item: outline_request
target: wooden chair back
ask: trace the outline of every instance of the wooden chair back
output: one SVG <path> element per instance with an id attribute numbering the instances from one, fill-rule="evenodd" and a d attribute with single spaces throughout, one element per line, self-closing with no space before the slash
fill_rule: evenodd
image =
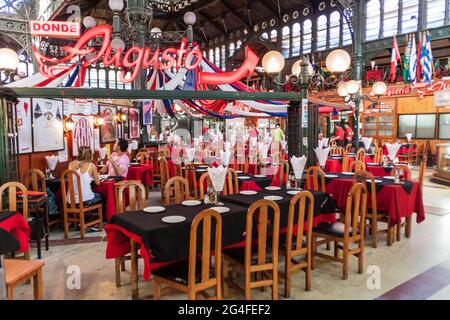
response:
<path id="1" fill-rule="evenodd" d="M 427 157 L 425 154 L 422 158 L 421 164 L 420 164 L 418 180 L 421 187 L 422 190 L 423 188 L 424 180 L 426 167 L 427 163 Z"/>
<path id="2" fill-rule="evenodd" d="M 117 202 L 118 204 L 117 209 L 117 213 L 122 213 L 126 211 L 126 203 L 125 198 L 127 194 L 126 189 L 128 192 L 128 211 L 136 211 L 141 210 L 145 207 L 146 199 L 146 193 L 144 185 L 139 181 L 124 181 L 116 183 L 117 189 L 117 198 L 118 196 Z"/>
<path id="3" fill-rule="evenodd" d="M 224 194 L 227 195 L 235 194 L 239 193 L 239 187 L 238 178 L 237 174 L 235 170 L 231 168 L 228 168 L 227 171 L 226 184 L 226 188 L 224 188 Z"/>
<path id="4" fill-rule="evenodd" d="M 180 160 L 180 162 L 176 161 L 175 163 L 175 160 L 173 164 L 174 170 L 173 176 L 176 177 L 181 177 L 183 176 L 182 171 L 182 164 Z"/>
<path id="5" fill-rule="evenodd" d="M 169 176 L 168 163 L 165 157 L 159 157 L 160 174 L 161 184 L 161 190 L 164 190 L 166 184 L 169 179 Z"/>
<path id="6" fill-rule="evenodd" d="M 173 192 L 174 202 L 172 203 L 176 204 L 180 204 L 183 201 L 189 199 L 189 184 L 187 180 L 182 177 L 174 177 L 170 179 L 166 182 L 165 189 L 165 205 L 169 205 L 170 204 L 170 200 Z"/>
<path id="7" fill-rule="evenodd" d="M 207 190 L 205 190 L 205 187 L 212 187 L 212 182 L 207 171 L 200 176 L 199 183 L 199 199 L 202 200 L 204 199 L 205 192 L 207 192 Z"/>
<path id="8" fill-rule="evenodd" d="M 142 149 L 141 147 L 138 151 L 138 153 L 143 153 L 150 154 L 150 153 L 149 149 L 148 149 L 144 147 Z"/>
<path id="9" fill-rule="evenodd" d="M 355 185 L 360 182 L 367 185 L 368 184 L 370 180 L 370 185 L 371 205 L 372 215 L 377 214 L 377 209 L 376 190 L 375 178 L 370 172 L 364 171 L 357 171 L 354 176 L 353 179 L 353 184 Z"/>
<path id="10" fill-rule="evenodd" d="M 400 177 L 402 174 L 408 176 L 406 177 L 411 178 L 409 166 L 406 164 L 395 164 L 394 167 L 391 172 L 391 176 L 395 176 L 397 172 L 398 173 Z"/>
<path id="11" fill-rule="evenodd" d="M 262 199 L 257 201 L 250 206 L 247 212 L 246 219 L 245 252 L 245 266 L 246 282 L 250 281 L 249 287 L 246 291 L 246 299 L 248 299 L 250 294 L 249 289 L 252 288 L 272 285 L 272 298 L 277 300 L 278 270 L 278 257 L 279 235 L 280 213 L 280 208 L 274 201 Z M 272 279 L 252 282 L 250 274 L 261 271 L 273 273 Z M 267 258 L 269 234 L 272 236 L 272 243 L 269 247 L 272 254 L 272 261 L 267 263 Z M 257 254 L 256 264 L 252 264 L 252 248 L 255 248 L 255 241 L 256 242 Z M 257 221 L 257 237 L 256 241 L 253 236 L 253 224 Z M 273 230 L 269 230 L 269 207 L 273 214 L 270 224 Z"/>
<path id="12" fill-rule="evenodd" d="M 339 155 L 343 156 L 343 155 L 346 151 L 347 150 L 342 147 L 339 147 L 335 149 L 334 155 Z"/>
<path id="13" fill-rule="evenodd" d="M 68 212 L 78 212 L 83 210 L 83 200 L 81 186 L 81 180 L 79 174 L 75 171 L 68 169 L 63 171 L 61 175 L 61 185 L 62 195 L 63 209 Z M 76 204 L 75 192 L 75 188 L 77 188 L 78 200 L 80 201 Z M 75 187 L 74 179 L 76 179 L 76 185 Z"/>
<path id="14" fill-rule="evenodd" d="M 330 142 L 330 146 L 333 150 L 333 148 L 337 148 L 337 144 L 335 140 L 334 140 Z M 330 140 L 335 137 L 333 136 L 329 138 L 331 139 Z"/>
<path id="15" fill-rule="evenodd" d="M 206 209 L 196 215 L 191 225 L 190 230 L 189 257 L 188 282 L 188 299 L 193 300 L 196 298 L 196 293 L 211 287 L 215 287 L 215 293 L 218 300 L 222 298 L 221 279 L 221 255 L 222 241 L 222 220 L 221 216 L 217 211 L 210 209 Z M 201 277 L 200 282 L 196 282 L 196 271 L 198 251 L 197 249 L 198 229 L 199 225 L 203 226 L 201 229 L 202 235 L 201 239 L 202 243 L 200 252 L 201 258 Z M 215 257 L 214 266 L 213 277 L 210 276 L 212 251 Z M 211 251 L 212 224 L 215 224 L 214 247 Z"/>
<path id="16" fill-rule="evenodd" d="M 349 170 L 349 165 L 350 161 L 348 156 L 349 155 L 345 154 L 342 159 L 342 172 L 348 172 Z"/>
<path id="17" fill-rule="evenodd" d="M 381 164 L 383 155 L 383 149 L 378 147 L 375 150 L 375 152 L 373 162 L 376 163 Z"/>
<path id="18" fill-rule="evenodd" d="M 29 190 L 39 192 L 46 192 L 46 179 L 44 173 L 38 169 L 29 169 L 25 174 L 23 179 L 25 187 Z"/>
<path id="19" fill-rule="evenodd" d="M 306 254 L 311 248 L 314 207 L 314 198 L 311 192 L 307 191 L 301 191 L 290 200 L 287 228 L 286 241 L 286 254 L 292 257 L 302 254 Z M 306 230 L 305 234 L 306 236 L 306 247 L 303 243 L 304 230 Z M 295 222 L 296 224 L 296 230 L 294 230 Z M 305 223 L 307 223 L 306 229 L 305 227 Z"/>
<path id="20" fill-rule="evenodd" d="M 18 192 L 21 192 L 21 197 L 22 195 L 23 200 L 21 201 L 23 206 L 22 209 L 22 215 L 26 222 L 28 219 L 28 209 L 29 211 L 28 202 L 28 192 L 26 187 L 22 183 L 16 182 L 7 182 L 0 187 L 0 210 L 4 210 L 5 203 L 3 201 L 7 199 L 7 203 L 6 203 L 8 211 L 18 211 L 17 200 L 18 196 L 19 196 Z M 9 195 L 6 197 L 5 191 Z"/>
<path id="21" fill-rule="evenodd" d="M 344 242 L 347 239 L 364 239 L 365 223 L 366 212 L 367 206 L 367 188 L 365 183 L 356 183 L 350 190 L 347 196 L 346 209 L 344 220 L 345 227 L 344 228 Z"/>
<path id="22" fill-rule="evenodd" d="M 347 144 L 345 149 L 347 153 L 351 153 L 352 149 L 353 149 L 353 145 L 350 143 L 348 144 Z"/>
<path id="23" fill-rule="evenodd" d="M 249 164 L 248 157 L 246 156 L 244 156 L 244 161 L 241 160 L 243 160 L 241 156 L 236 155 L 235 168 L 237 170 L 244 172 L 244 173 L 248 173 L 249 169 Z"/>
<path id="24" fill-rule="evenodd" d="M 285 160 L 281 160 L 279 163 L 278 173 L 278 177 L 280 185 L 281 186 L 286 185 L 287 183 L 288 178 L 289 174 L 289 162 Z"/>
<path id="25" fill-rule="evenodd" d="M 146 165 L 150 165 L 151 163 L 151 157 L 149 152 L 146 148 L 147 152 L 145 152 L 139 151 L 136 156 L 136 160 L 142 165 L 144 164 Z"/>
<path id="26" fill-rule="evenodd" d="M 312 166 L 307 169 L 306 176 L 306 189 L 316 191 L 326 192 L 325 174 L 321 168 L 317 166 Z"/>
<path id="27" fill-rule="evenodd" d="M 196 174 L 196 169 L 194 165 L 189 163 L 190 164 L 185 164 L 184 177 L 188 182 L 190 191 L 192 195 L 196 200 L 198 197 L 198 190 Z"/>
<path id="28" fill-rule="evenodd" d="M 350 164 L 349 169 L 348 171 L 351 172 L 365 171 L 366 169 L 365 163 L 364 162 L 359 160 L 355 160 Z"/>
<path id="29" fill-rule="evenodd" d="M 365 152 L 364 148 L 360 148 L 357 153 L 356 156 L 356 160 L 358 160 L 364 163 L 365 161 Z"/>

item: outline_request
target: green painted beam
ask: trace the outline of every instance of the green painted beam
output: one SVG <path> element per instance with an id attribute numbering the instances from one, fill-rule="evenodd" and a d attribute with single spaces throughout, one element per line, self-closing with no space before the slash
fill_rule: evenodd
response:
<path id="1" fill-rule="evenodd" d="M 153 90 L 130 90 L 108 89 L 78 88 L 14 88 L 0 87 L 0 95 L 5 96 L 44 98 L 79 98 L 102 99 L 131 99 L 138 100 L 142 99 L 146 100 L 151 99 L 166 99 L 223 100 L 271 100 L 282 101 L 301 100 L 301 92 L 235 92 L 213 91 L 175 91 Z"/>

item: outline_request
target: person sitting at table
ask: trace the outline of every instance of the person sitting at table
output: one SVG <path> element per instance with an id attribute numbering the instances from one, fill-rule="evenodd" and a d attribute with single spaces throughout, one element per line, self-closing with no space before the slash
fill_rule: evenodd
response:
<path id="1" fill-rule="evenodd" d="M 330 139 L 330 141 L 336 141 L 337 146 L 342 147 L 344 147 L 344 131 L 341 125 L 342 124 L 336 124 L 336 130 L 335 137 Z"/>
<path id="2" fill-rule="evenodd" d="M 100 172 L 104 174 L 108 174 L 110 176 L 121 176 L 126 178 L 130 162 L 130 159 L 126 152 L 128 148 L 128 143 L 125 139 L 120 139 L 114 146 L 114 152 L 110 156 L 107 161 L 105 167 L 102 168 Z"/>
<path id="3" fill-rule="evenodd" d="M 100 178 L 96 166 L 93 162 L 93 154 L 91 148 L 88 146 L 80 146 L 78 150 L 78 156 L 77 160 L 70 162 L 68 167 L 69 169 L 77 172 L 80 176 L 81 188 L 83 202 L 96 203 L 102 201 L 102 195 L 98 193 L 94 193 L 92 189 L 92 180 L 96 185 L 100 185 Z M 78 188 L 76 187 L 74 189 L 74 195 L 76 203 L 79 201 Z M 69 202 L 71 197 L 67 196 Z"/>

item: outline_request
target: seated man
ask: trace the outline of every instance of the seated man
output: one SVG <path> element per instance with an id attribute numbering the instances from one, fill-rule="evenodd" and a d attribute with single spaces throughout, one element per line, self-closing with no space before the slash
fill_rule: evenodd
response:
<path id="1" fill-rule="evenodd" d="M 103 174 L 107 174 L 110 176 L 121 176 L 126 178 L 128 171 L 130 160 L 129 156 L 127 155 L 128 143 L 125 139 L 120 139 L 114 146 L 114 152 L 110 156 L 107 161 L 105 167 L 102 168 L 100 172 Z"/>

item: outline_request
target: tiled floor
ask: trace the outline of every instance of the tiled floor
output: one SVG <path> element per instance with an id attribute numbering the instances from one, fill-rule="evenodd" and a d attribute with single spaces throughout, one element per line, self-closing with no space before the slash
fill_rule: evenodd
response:
<path id="1" fill-rule="evenodd" d="M 317 259 L 318 264 L 313 273 L 312 291 L 308 292 L 304 291 L 304 277 L 302 273 L 295 275 L 292 284 L 291 299 L 426 299 L 450 299 L 450 214 L 442 215 L 428 214 L 424 223 L 413 225 L 412 237 L 395 243 L 392 247 L 386 247 L 385 235 L 380 235 L 379 247 L 375 249 L 368 245 L 366 247 L 365 262 L 366 273 L 357 274 L 357 260 L 351 257 L 348 281 L 341 280 L 341 265 L 321 259 Z M 130 299 L 130 284 L 129 264 L 126 272 L 122 273 L 122 287 L 115 288 L 114 261 L 105 259 L 105 247 L 104 234 L 94 233 L 88 234 L 91 240 L 81 243 L 77 241 L 71 244 L 62 241 L 62 232 L 55 231 L 52 235 L 52 245 L 49 252 L 44 251 L 43 255 L 46 265 L 44 271 L 44 298 L 50 299 Z M 445 210 L 450 208 L 450 189 L 427 182 L 424 191 L 424 205 Z M 152 293 L 152 281 L 148 282 L 141 280 L 139 286 L 141 298 L 148 299 Z M 16 290 L 16 299 L 25 299 L 32 298 L 32 290 L 30 286 L 24 285 Z M 252 299 L 270 299 L 270 291 L 253 290 Z M 79 269 L 81 277 L 81 288 L 76 290 L 73 280 L 73 272 Z M 170 291 L 162 298 L 169 299 L 186 299 L 185 295 Z M 160 194 L 155 192 L 150 200 L 153 205 L 158 201 Z M 232 299 L 242 299 L 243 296 L 232 291 Z M 281 300 L 284 284 L 280 280 L 279 288 Z M 78 233 L 72 233 L 71 237 L 79 237 Z M 32 250 L 33 256 L 36 250 Z M 142 272 L 142 262 L 140 268 Z"/>

